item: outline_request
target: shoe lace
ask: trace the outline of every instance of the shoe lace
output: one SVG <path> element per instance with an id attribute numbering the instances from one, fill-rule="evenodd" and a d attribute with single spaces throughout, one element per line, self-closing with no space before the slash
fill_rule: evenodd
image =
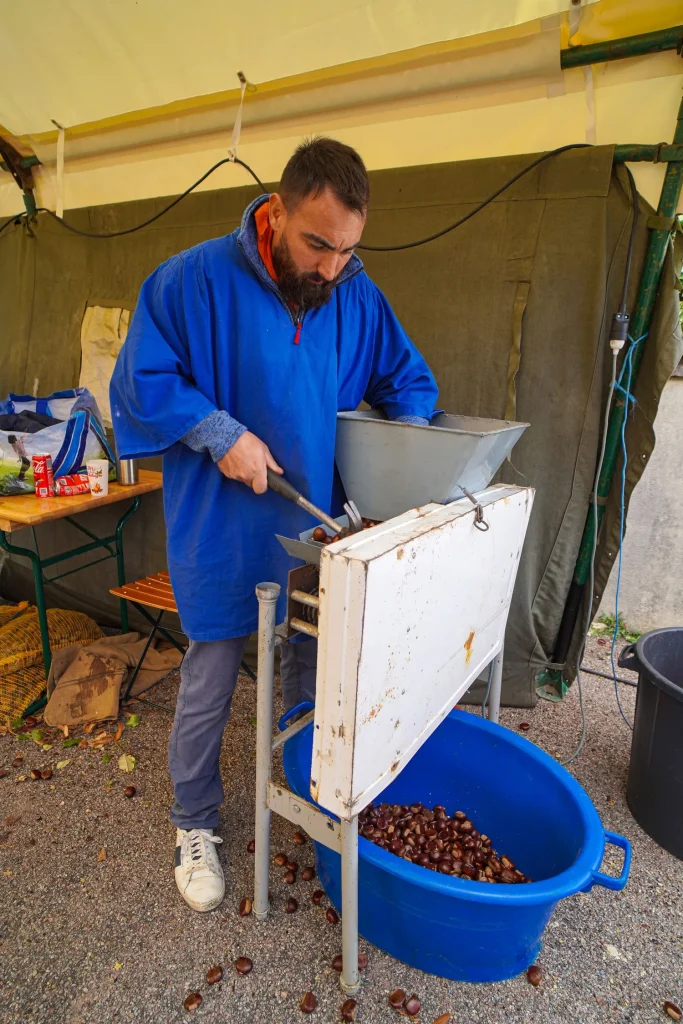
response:
<path id="1" fill-rule="evenodd" d="M 222 843 L 222 839 L 202 829 L 194 829 L 183 835 L 182 844 L 182 858 L 186 871 L 189 875 L 195 870 L 208 867 L 207 858 L 208 844 L 216 845 Z"/>

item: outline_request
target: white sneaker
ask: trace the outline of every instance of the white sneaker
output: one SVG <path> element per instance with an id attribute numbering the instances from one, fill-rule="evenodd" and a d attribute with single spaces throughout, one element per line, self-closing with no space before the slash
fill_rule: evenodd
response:
<path id="1" fill-rule="evenodd" d="M 185 830 L 177 828 L 175 859 L 175 878 L 177 887 L 186 902 L 194 909 L 201 912 L 211 911 L 219 905 L 223 899 L 225 888 L 223 871 L 217 854 L 216 845 L 222 843 L 222 839 L 214 835 L 211 829 L 199 829 Z"/>

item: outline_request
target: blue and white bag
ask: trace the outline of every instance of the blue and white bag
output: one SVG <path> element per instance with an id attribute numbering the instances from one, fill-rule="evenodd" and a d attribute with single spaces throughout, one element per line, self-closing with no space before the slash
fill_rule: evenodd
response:
<path id="1" fill-rule="evenodd" d="M 92 394 L 84 387 L 52 393 L 44 399 L 10 394 L 5 401 L 0 401 L 0 416 L 28 413 L 38 413 L 61 421 L 33 432 L 26 433 L 0 429 L 0 495 L 13 495 L 35 492 L 32 455 L 49 454 L 52 460 L 54 478 L 85 471 L 85 463 L 92 459 L 108 459 L 110 463 L 110 477 L 115 479 L 114 456 L 106 438 L 97 404 Z"/>

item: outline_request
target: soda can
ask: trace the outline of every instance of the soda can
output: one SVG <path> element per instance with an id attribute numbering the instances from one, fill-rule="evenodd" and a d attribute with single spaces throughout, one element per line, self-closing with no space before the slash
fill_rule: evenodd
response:
<path id="1" fill-rule="evenodd" d="M 35 491 L 37 497 L 55 497 L 55 489 L 52 465 L 52 460 L 49 454 L 32 455 L 32 462 L 34 475 Z"/>
<path id="2" fill-rule="evenodd" d="M 55 490 L 57 496 L 71 496 L 90 492 L 90 486 L 87 474 L 70 474 L 59 477 L 55 480 Z"/>

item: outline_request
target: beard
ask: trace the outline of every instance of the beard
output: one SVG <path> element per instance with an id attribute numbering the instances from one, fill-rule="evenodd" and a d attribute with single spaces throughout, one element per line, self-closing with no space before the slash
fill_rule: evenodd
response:
<path id="1" fill-rule="evenodd" d="M 273 246 L 272 253 L 273 264 L 278 278 L 278 287 L 285 300 L 297 310 L 302 311 L 320 308 L 329 301 L 341 275 L 341 271 L 331 282 L 314 273 L 299 273 L 286 240 L 283 236 L 277 247 Z"/>

